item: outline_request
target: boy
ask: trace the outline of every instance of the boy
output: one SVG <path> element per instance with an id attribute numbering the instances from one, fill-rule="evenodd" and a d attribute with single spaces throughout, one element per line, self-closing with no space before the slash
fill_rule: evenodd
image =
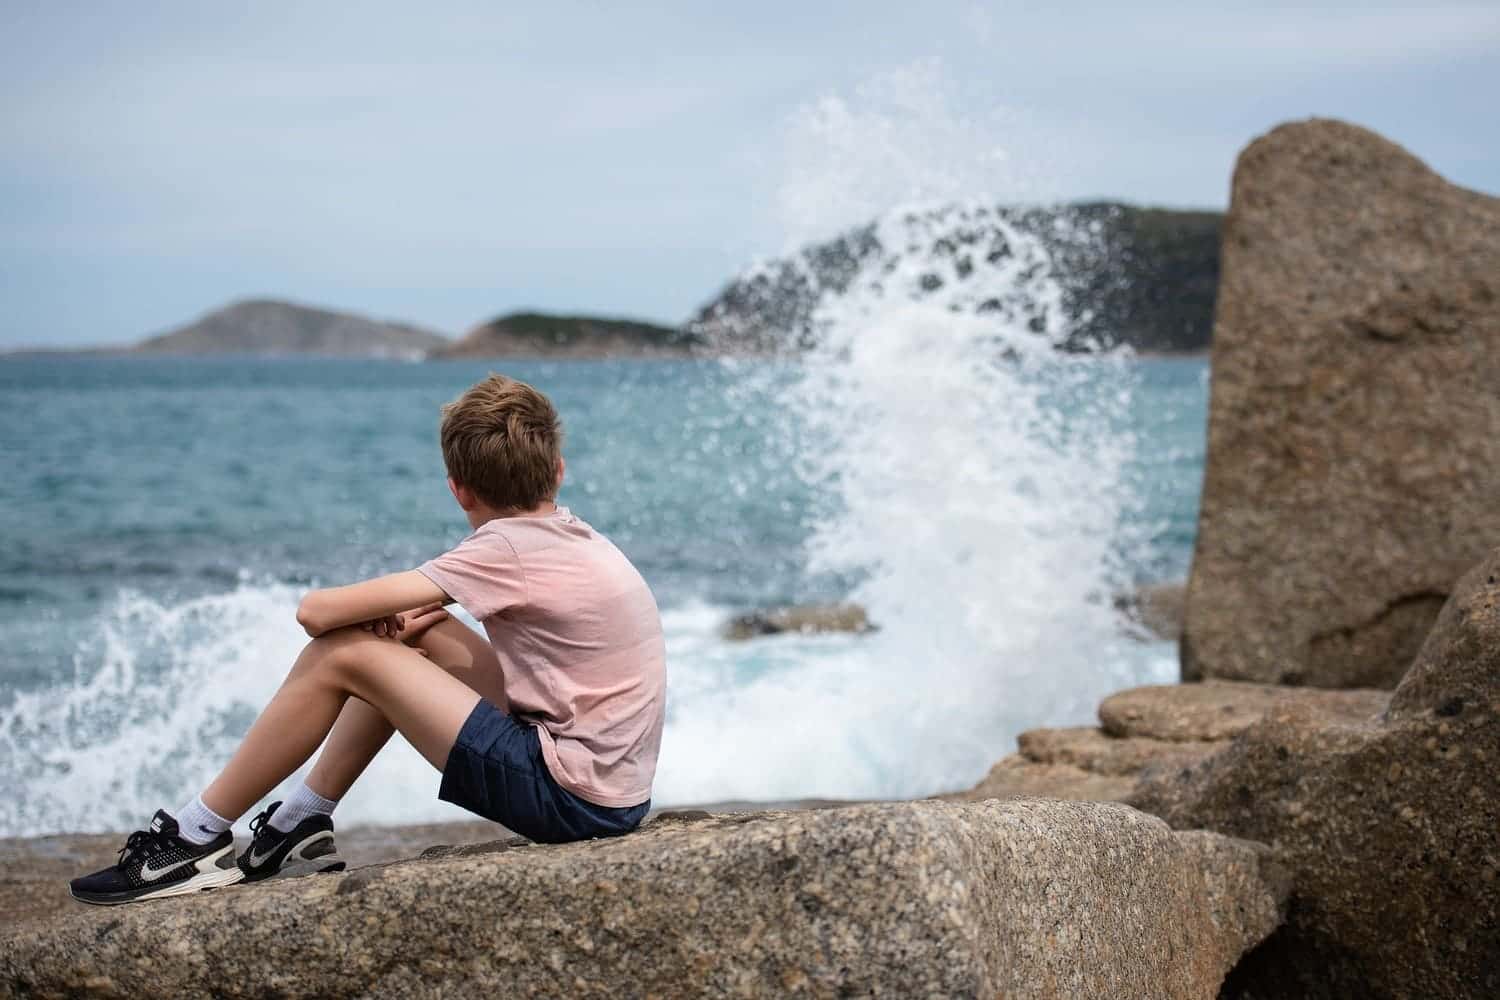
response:
<path id="1" fill-rule="evenodd" d="M 654 597 L 636 569 L 610 542 L 554 500 L 564 475 L 559 421 L 550 400 L 529 385 L 494 374 L 443 408 L 441 443 L 450 489 L 474 531 L 454 548 L 412 570 L 305 595 L 296 617 L 312 638 L 219 777 L 173 816 L 159 809 L 148 829 L 130 834 L 115 866 L 71 881 L 73 897 L 92 903 L 117 903 L 182 894 L 244 881 L 344 868 L 333 842 L 331 811 L 396 729 L 442 774 L 439 796 L 537 841 L 558 842 L 623 834 L 635 828 L 647 812 L 665 712 L 664 642 Z M 277 802 L 251 820 L 252 842 L 236 861 L 230 824 L 306 761 L 322 743 L 324 749 L 313 769 L 285 803 Z M 488 642 L 442 609 L 456 601 L 484 624 Z"/>

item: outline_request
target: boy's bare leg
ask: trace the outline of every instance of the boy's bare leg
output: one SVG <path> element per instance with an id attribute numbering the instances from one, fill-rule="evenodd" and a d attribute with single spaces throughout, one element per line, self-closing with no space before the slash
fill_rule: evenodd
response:
<path id="1" fill-rule="evenodd" d="M 346 704 L 357 697 L 402 733 L 435 768 L 443 769 L 451 745 L 481 695 L 418 651 L 395 639 L 381 638 L 356 626 L 337 629 L 307 643 L 285 681 L 252 726 L 227 766 L 202 794 L 202 802 L 221 817 L 239 817 L 307 760 L 329 733 Z"/>
<path id="2" fill-rule="evenodd" d="M 321 797 L 336 801 L 341 799 L 394 733 L 395 729 L 382 713 L 361 700 L 350 698 L 345 704 L 314 767 L 306 779 L 307 786 Z M 488 641 L 458 620 L 445 618 L 426 628 L 414 644 L 429 660 L 502 709 L 507 708 L 500 665 Z"/>

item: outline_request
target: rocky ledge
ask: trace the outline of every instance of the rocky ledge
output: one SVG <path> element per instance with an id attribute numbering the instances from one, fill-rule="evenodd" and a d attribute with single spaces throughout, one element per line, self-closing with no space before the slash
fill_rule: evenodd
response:
<path id="1" fill-rule="evenodd" d="M 1381 714 L 1389 702 L 1391 692 L 1376 690 L 1326 690 L 1235 682 L 1209 681 L 1197 684 L 1148 686 L 1115 693 L 1099 704 L 1099 727 L 1042 728 L 1020 734 L 1017 753 L 1000 760 L 976 787 L 943 797 L 950 800 L 970 800 L 1019 795 L 1040 795 L 1078 800 L 1131 801 L 1143 778 L 1175 775 L 1230 747 L 1232 740 L 1277 709 L 1300 710 L 1357 723 Z"/>
<path id="2" fill-rule="evenodd" d="M 114 909 L 79 909 L 44 924 L 12 928 L 0 942 L 0 992 L 10 995 L 305 997 L 335 995 L 678 996 L 1214 997 L 1229 968 L 1280 923 L 1288 884 L 1263 847 L 1212 833 L 1175 833 L 1161 821 L 1119 804 L 1011 800 L 974 803 L 887 803 L 799 813 L 665 814 L 627 838 L 562 846 L 533 846 L 517 840 L 431 852 L 421 859 Z"/>

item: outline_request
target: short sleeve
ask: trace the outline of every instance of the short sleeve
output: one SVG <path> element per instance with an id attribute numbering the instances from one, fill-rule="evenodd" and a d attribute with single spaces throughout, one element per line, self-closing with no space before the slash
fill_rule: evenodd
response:
<path id="1" fill-rule="evenodd" d="M 508 539 L 500 531 L 486 530 L 482 527 L 450 550 L 418 566 L 418 570 L 477 619 L 482 620 L 526 601 L 526 581 L 518 555 Z"/>

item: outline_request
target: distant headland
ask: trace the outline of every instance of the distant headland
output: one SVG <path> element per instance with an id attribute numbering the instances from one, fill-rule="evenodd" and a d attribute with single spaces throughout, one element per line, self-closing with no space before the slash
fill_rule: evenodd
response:
<path id="1" fill-rule="evenodd" d="M 265 355 L 317 355 L 335 357 L 379 357 L 399 359 L 419 359 L 448 342 L 447 336 L 406 323 L 371 319 L 357 315 L 269 299 L 253 299 L 233 303 L 179 328 L 148 338 L 127 350 L 135 354 L 186 355 L 242 354 Z"/>
<path id="2" fill-rule="evenodd" d="M 475 327 L 460 339 L 437 346 L 427 355 L 431 359 L 505 357 L 599 358 L 609 357 L 683 357 L 694 353 L 705 344 L 703 338 L 681 327 L 673 327 L 635 320 L 525 312 L 518 312 L 499 317 Z"/>
<path id="3" fill-rule="evenodd" d="M 1145 353 L 1185 354 L 1206 351 L 1211 340 L 1223 213 L 1144 208 L 1115 202 L 1093 202 L 1052 207 L 948 206 L 917 213 L 900 212 L 783 256 L 756 262 L 728 281 L 685 322 L 673 325 L 634 319 L 519 311 L 482 322 L 458 338 L 410 324 L 266 298 L 236 301 L 182 326 L 129 345 L 57 350 L 17 350 L 10 355 L 309 356 L 434 360 L 496 357 L 542 359 L 635 358 L 795 355 L 816 336 L 816 310 L 860 281 L 901 268 L 921 275 L 910 297 L 945 294 L 943 284 L 958 280 L 974 285 L 1008 280 L 1015 240 L 1031 238 L 1045 246 L 1070 332 L 1057 346 L 1078 352 L 1123 344 Z M 981 315 L 1000 305 L 979 295 L 971 308 Z"/>
<path id="4" fill-rule="evenodd" d="M 247 356 L 254 357 L 309 356 L 419 360 L 438 347 L 451 343 L 447 336 L 416 326 L 279 300 L 256 298 L 236 301 L 208 313 L 191 322 L 131 344 L 64 349 L 24 349 L 7 352 L 10 356 L 68 356 L 121 357 L 145 355 L 198 357 L 217 356 Z"/>

